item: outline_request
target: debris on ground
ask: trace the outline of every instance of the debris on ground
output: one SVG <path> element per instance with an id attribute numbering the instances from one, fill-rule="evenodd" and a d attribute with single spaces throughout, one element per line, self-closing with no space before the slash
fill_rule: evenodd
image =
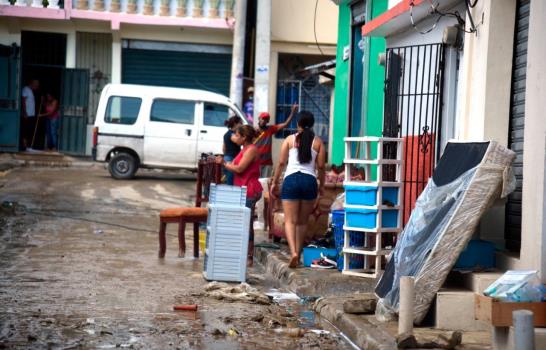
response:
<path id="1" fill-rule="evenodd" d="M 462 333 L 458 331 L 448 332 L 446 334 L 440 334 L 436 337 L 428 336 L 416 336 L 410 333 L 404 333 L 398 336 L 397 339 L 398 348 L 405 349 L 445 349 L 450 350 L 454 349 L 462 343 Z"/>
<path id="2" fill-rule="evenodd" d="M 255 288 L 246 283 L 242 283 L 238 285 L 232 285 L 222 282 L 209 282 L 204 288 L 204 293 L 194 293 L 193 296 L 203 296 L 225 301 L 230 302 L 240 302 L 260 304 L 267 305 L 272 303 L 269 297 Z"/>
<path id="3" fill-rule="evenodd" d="M 289 300 L 295 301 L 299 301 L 300 297 L 296 294 L 291 292 L 281 292 L 276 289 L 273 289 L 266 293 L 265 293 L 267 296 L 272 298 L 274 302 L 285 301 L 291 301 Z"/>
<path id="4" fill-rule="evenodd" d="M 173 308 L 174 311 L 197 311 L 198 307 L 196 304 L 192 304 L 190 305 L 174 305 Z"/>
<path id="5" fill-rule="evenodd" d="M 377 301 L 376 297 L 372 294 L 365 294 L 360 297 L 353 299 L 346 300 L 343 304 L 343 312 L 350 314 L 372 314 L 375 312 Z"/>
<path id="6" fill-rule="evenodd" d="M 304 329 L 298 328 L 277 328 L 279 329 L 275 329 L 275 332 L 283 334 L 291 337 L 298 338 L 303 336 L 306 332 Z"/>

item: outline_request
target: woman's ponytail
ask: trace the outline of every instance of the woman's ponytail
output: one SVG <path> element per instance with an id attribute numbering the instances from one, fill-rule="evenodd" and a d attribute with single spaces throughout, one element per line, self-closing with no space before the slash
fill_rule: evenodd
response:
<path id="1" fill-rule="evenodd" d="M 312 113 L 308 111 L 301 111 L 299 114 L 298 125 L 302 130 L 296 137 L 296 141 L 298 152 L 298 160 L 300 164 L 304 164 L 312 162 L 312 147 L 315 136 L 313 129 L 314 121 L 314 117 Z"/>

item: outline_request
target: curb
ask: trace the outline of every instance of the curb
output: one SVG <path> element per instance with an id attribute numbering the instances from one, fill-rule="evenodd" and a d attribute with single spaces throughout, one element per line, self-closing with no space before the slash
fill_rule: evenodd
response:
<path id="1" fill-rule="evenodd" d="M 361 349 L 372 350 L 393 350 L 398 348 L 396 340 L 392 335 L 381 327 L 374 324 L 368 321 L 366 316 L 360 315 L 348 314 L 343 311 L 343 302 L 348 299 L 341 297 L 335 298 L 318 299 L 313 308 L 320 316 L 328 321 L 342 332 L 354 343 Z M 372 314 L 368 317 L 374 317 Z"/>
<path id="2" fill-rule="evenodd" d="M 302 297 L 318 297 L 351 296 L 356 293 L 372 293 L 375 286 L 375 280 L 366 280 L 358 277 L 343 275 L 335 269 L 325 270 L 306 268 L 289 269 L 288 264 L 288 256 L 281 251 L 258 247 L 255 250 L 255 259 L 263 266 L 265 270 L 280 282 L 284 287 Z"/>
<path id="3" fill-rule="evenodd" d="M 355 298 L 365 293 L 372 293 L 375 285 L 375 281 L 344 275 L 335 270 L 292 269 L 288 268 L 288 257 L 278 251 L 265 248 L 257 247 L 255 253 L 255 259 L 264 267 L 265 271 L 277 279 L 282 286 L 295 293 L 302 298 L 319 296 L 313 307 L 319 316 L 332 324 L 348 337 L 355 344 L 362 349 L 379 350 L 386 350 L 397 349 L 396 340 L 381 326 L 376 325 L 368 321 L 365 316 L 361 315 L 348 314 L 343 311 L 343 304 L 346 300 Z"/>

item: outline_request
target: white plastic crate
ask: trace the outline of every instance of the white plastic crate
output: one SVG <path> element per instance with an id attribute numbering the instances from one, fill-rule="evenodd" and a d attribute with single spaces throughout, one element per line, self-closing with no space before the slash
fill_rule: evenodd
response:
<path id="1" fill-rule="evenodd" d="M 218 205 L 222 204 L 236 206 L 240 206 L 244 207 L 246 203 L 246 187 L 240 187 L 236 186 L 211 184 L 210 186 L 209 203 Z"/>
<path id="2" fill-rule="evenodd" d="M 246 269 L 248 249 L 250 217 L 251 213 L 249 208 L 212 204 L 208 204 L 209 211 L 207 227 L 207 235 L 203 276 L 208 280 L 242 282 L 246 281 Z"/>

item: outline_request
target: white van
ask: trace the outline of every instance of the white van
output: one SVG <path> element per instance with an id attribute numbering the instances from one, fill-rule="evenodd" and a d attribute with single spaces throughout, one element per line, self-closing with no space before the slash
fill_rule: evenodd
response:
<path id="1" fill-rule="evenodd" d="M 117 179 L 128 179 L 133 177 L 139 167 L 154 168 L 196 169 L 198 160 L 202 153 L 222 154 L 223 136 L 227 130 L 223 123 L 230 115 L 239 115 L 247 123 L 241 110 L 225 96 L 201 90 L 147 86 L 120 84 L 108 84 L 103 89 L 98 107 L 93 136 L 93 160 L 109 163 L 108 168 L 112 176 Z"/>

